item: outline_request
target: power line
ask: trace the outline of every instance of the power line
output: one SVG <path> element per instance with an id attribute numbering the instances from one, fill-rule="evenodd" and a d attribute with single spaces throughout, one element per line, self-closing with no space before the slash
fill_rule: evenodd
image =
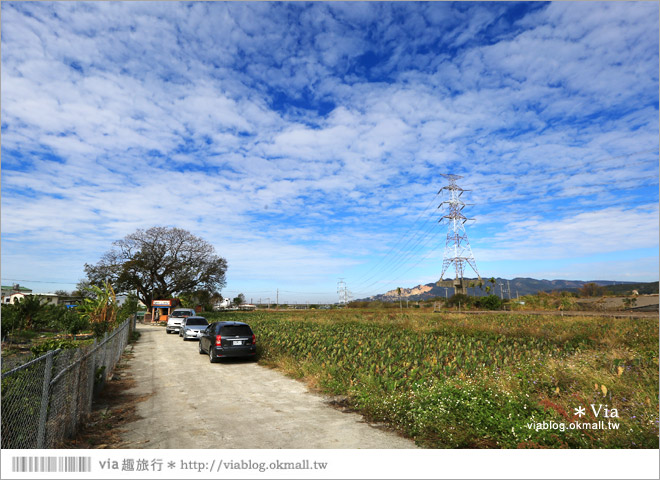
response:
<path id="1" fill-rule="evenodd" d="M 414 264 L 395 278 L 391 278 L 386 281 L 382 281 L 393 285 L 395 281 L 403 277 L 409 272 L 416 267 L 425 260 L 429 258 L 431 254 L 437 250 L 433 249 L 428 250 L 426 254 L 422 257 Z M 367 297 L 372 296 L 372 292 L 377 293 L 379 289 L 375 289 L 367 290 L 366 289 L 359 292 L 361 297 Z M 371 285 L 374 285 L 380 282 L 376 282 Z"/>
<path id="2" fill-rule="evenodd" d="M 438 192 L 429 202 L 424 209 L 418 216 L 405 233 L 400 237 L 398 241 L 394 243 L 390 249 L 380 258 L 376 264 L 375 264 L 368 270 L 355 280 L 357 282 L 361 282 L 363 278 L 371 273 L 374 269 L 378 268 L 383 261 L 388 258 L 388 257 L 399 245 L 408 235 L 417 224 L 421 218 L 427 211 L 433 203 L 440 192 Z M 402 248 L 409 243 L 410 239 L 409 239 L 400 247 Z M 429 221 L 427 220 L 421 225 L 424 225 Z M 367 280 L 371 279 L 374 276 L 370 276 Z"/>
<path id="3" fill-rule="evenodd" d="M 369 292 L 371 287 L 374 285 L 392 281 L 400 278 L 419 264 L 433 253 L 435 249 L 428 250 L 424 256 L 400 275 L 393 279 L 391 277 L 387 280 L 379 279 L 367 285 L 364 285 L 378 273 L 388 272 L 393 273 L 406 264 L 411 257 L 419 250 L 416 246 L 427 237 L 429 232 L 427 229 L 418 239 L 417 243 L 403 256 L 399 257 L 398 263 L 396 260 L 388 262 L 382 268 L 377 270 L 369 279 L 358 284 L 360 294 Z M 628 201 L 615 203 L 593 202 L 589 205 L 582 204 L 565 207 L 555 207 L 543 209 L 533 209 L 537 212 L 544 211 L 573 211 L 579 208 L 584 208 L 588 207 L 595 208 L 601 207 L 610 208 L 620 205 L 630 207 L 638 204 Z M 639 185 L 632 187 L 611 188 L 609 184 L 589 184 L 575 186 L 580 189 L 594 187 L 608 187 L 607 192 L 631 189 L 633 188 L 638 189 Z M 575 195 L 565 195 L 553 200 L 562 200 L 579 196 L 590 196 L 602 194 L 602 190 L 587 192 L 581 192 Z M 647 176 L 624 180 L 627 181 L 635 181 L 644 180 L 655 178 L 655 176 Z M 521 205 L 520 200 L 517 199 L 504 202 L 491 202 L 494 203 L 510 203 L 517 202 L 517 206 Z M 422 249 L 428 245 L 428 240 L 421 245 Z"/>
<path id="4" fill-rule="evenodd" d="M 392 246 L 385 255 L 379 258 L 377 262 L 357 279 L 357 286 L 361 287 L 385 272 L 398 269 L 403 264 L 417 251 L 417 246 L 426 238 L 430 231 L 429 228 L 420 234 L 418 230 L 411 235 L 413 228 L 418 225 L 420 218 L 427 212 L 428 206 L 420 214 L 415 222 Z M 541 171 L 538 175 L 546 175 L 557 172 L 565 172 L 587 167 L 591 164 L 612 160 L 631 157 L 637 155 L 655 152 L 658 149 L 651 149 L 618 156 L 608 157 L 567 167 Z M 519 208 L 524 204 L 523 200 L 535 199 L 548 200 L 547 193 L 541 196 L 517 195 L 504 200 L 497 200 L 489 201 L 487 205 L 498 204 L 511 204 L 515 202 Z M 586 192 L 580 191 L 572 194 L 565 189 L 560 192 L 561 196 L 548 201 L 559 201 L 577 197 L 583 197 L 597 195 L 605 193 L 601 190 Z M 578 189 L 597 187 L 607 187 L 607 192 L 631 189 L 639 189 L 640 186 L 612 188 L 608 184 L 598 183 L 571 186 L 571 188 Z M 617 170 L 617 166 L 606 165 L 590 169 L 585 175 L 604 170 Z M 655 178 L 655 175 L 621 180 L 623 182 L 644 180 Z M 501 190 L 508 187 L 500 184 L 497 188 L 480 188 L 480 192 Z M 578 208 L 573 205 L 568 207 L 553 207 L 551 211 L 565 210 L 569 211 Z M 635 162 L 626 162 L 626 168 L 635 165 L 648 163 L 647 160 Z M 596 208 L 600 206 L 610 206 L 611 204 L 593 203 L 588 207 Z M 510 185 L 526 185 L 518 181 Z M 405 250 L 416 238 L 418 242 L 411 244 L 409 250 Z M 378 280 L 366 286 L 368 287 L 379 282 Z M 428 220 L 421 225 L 423 229 Z"/>
<path id="5" fill-rule="evenodd" d="M 425 260 L 430 257 L 433 253 L 437 251 L 436 247 L 427 250 L 425 255 L 407 269 L 397 276 L 393 278 L 389 278 L 386 280 L 378 280 L 367 286 L 359 292 L 361 296 L 366 297 L 371 296 L 371 292 L 377 293 L 378 289 L 374 289 L 368 290 L 368 288 L 379 283 L 388 283 L 394 285 L 395 281 L 401 278 Z M 424 244 L 422 249 L 428 246 L 431 241 L 436 239 L 433 237 L 429 237 L 427 241 Z"/>
<path id="6" fill-rule="evenodd" d="M 6 281 L 23 282 L 35 283 L 54 284 L 61 284 L 74 285 L 78 285 L 79 282 L 75 282 L 57 281 L 50 281 L 36 280 L 18 279 L 8 278 L 4 278 L 3 281 L 8 280 Z"/>
<path id="7" fill-rule="evenodd" d="M 428 236 L 436 226 L 436 223 L 432 223 L 417 237 L 410 237 L 408 241 L 401 248 L 397 250 L 397 254 L 389 257 L 384 264 L 383 264 L 377 269 L 371 275 L 360 282 L 355 282 L 356 288 L 366 284 L 382 274 L 382 272 L 386 272 L 398 268 L 400 264 L 405 262 L 409 256 L 413 255 L 421 241 L 428 237 Z M 406 250 L 402 249 L 414 238 L 418 239 Z"/>
<path id="8" fill-rule="evenodd" d="M 381 272 L 381 278 L 385 272 L 392 274 L 402 267 L 418 253 L 428 246 L 429 243 L 434 240 L 435 237 L 430 234 L 434 228 L 437 228 L 437 223 L 433 223 L 430 230 L 429 230 L 419 237 L 417 243 L 413 246 L 415 247 L 399 257 L 386 269 Z M 382 282 L 382 279 L 378 279 L 368 284 L 365 282 L 359 285 L 360 291 L 364 291 L 368 289 L 372 286 Z M 423 244 L 419 245 L 423 240 Z"/>
<path id="9" fill-rule="evenodd" d="M 389 277 L 386 279 L 380 279 L 358 290 L 359 297 L 368 297 L 374 294 L 379 293 L 378 289 L 382 290 L 387 288 L 386 285 L 389 284 L 393 286 L 395 281 L 401 278 L 433 254 L 437 249 L 433 248 L 428 250 L 425 255 L 403 272 L 395 277 Z M 621 202 L 611 206 L 630 206 L 630 202 Z M 384 287 L 379 287 L 375 289 L 370 289 L 369 287 L 380 283 Z M 425 246 L 429 244 L 428 240 L 424 245 Z M 548 209 L 554 211 L 557 209 Z"/>
<path id="10" fill-rule="evenodd" d="M 462 264 L 465 260 L 476 270 L 476 263 L 472 254 L 463 226 L 467 218 L 464 217 L 461 212 L 465 205 L 458 197 L 465 191 L 455 184 L 455 180 L 462 177 L 451 175 L 442 175 L 450 179 L 450 185 L 441 189 L 438 194 L 445 190 L 451 191 L 451 200 L 442 202 L 440 206 L 446 203 L 450 205 L 450 213 L 442 218 L 445 219 L 453 219 L 454 228 L 462 231 L 464 233 L 459 233 L 458 243 L 456 243 L 456 231 L 453 236 L 448 233 L 447 238 L 448 245 L 451 239 L 453 239 L 454 250 L 458 249 L 462 253 L 469 253 L 471 260 L 456 257 L 449 263 L 456 263 L 457 268 L 461 270 L 461 279 L 462 277 Z M 434 240 L 433 236 L 429 237 L 429 235 L 437 224 L 433 223 L 430 228 L 419 237 L 416 243 L 412 245 L 410 250 L 405 254 L 396 259 L 389 270 L 384 270 L 393 273 L 406 265 L 417 254 L 427 247 L 430 241 Z M 397 278 L 399 278 L 416 266 L 433 253 L 434 249 L 431 249 L 420 259 Z M 370 292 L 369 288 L 374 285 L 382 283 L 384 281 L 379 279 L 361 288 L 359 292 Z"/>

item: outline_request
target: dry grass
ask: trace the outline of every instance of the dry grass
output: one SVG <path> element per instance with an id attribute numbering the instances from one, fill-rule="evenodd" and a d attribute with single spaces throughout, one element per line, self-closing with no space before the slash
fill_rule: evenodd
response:
<path id="1" fill-rule="evenodd" d="M 124 426 L 141 418 L 136 414 L 137 404 L 148 399 L 151 395 L 137 395 L 129 393 L 135 386 L 135 381 L 127 369 L 127 363 L 132 356 L 132 348 L 126 352 L 112 374 L 112 378 L 107 381 L 104 389 L 94 401 L 91 414 L 78 431 L 76 436 L 60 443 L 56 448 L 71 449 L 87 449 L 124 448 L 120 437 L 125 431 Z"/>

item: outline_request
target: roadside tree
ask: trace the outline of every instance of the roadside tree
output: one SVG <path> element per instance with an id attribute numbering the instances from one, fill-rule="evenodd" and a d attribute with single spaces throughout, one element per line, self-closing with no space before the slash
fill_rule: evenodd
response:
<path id="1" fill-rule="evenodd" d="M 164 227 L 153 227 L 146 230 L 140 229 L 121 240 L 113 241 L 113 248 L 102 256 L 101 260 L 95 265 L 85 264 L 85 270 L 88 281 L 95 285 L 102 285 L 108 280 L 115 288 L 117 293 L 137 292 L 138 299 L 150 306 L 153 299 L 163 299 L 176 298 L 180 293 L 202 290 L 214 292 L 225 286 L 226 259 L 216 255 L 214 247 L 204 240 L 183 229 Z"/>

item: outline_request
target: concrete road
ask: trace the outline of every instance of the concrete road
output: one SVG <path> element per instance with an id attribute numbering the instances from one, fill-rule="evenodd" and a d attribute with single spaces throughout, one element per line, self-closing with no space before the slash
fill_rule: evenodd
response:
<path id="1" fill-rule="evenodd" d="M 222 449 L 229 448 L 243 449 L 276 448 L 294 449 L 313 448 L 365 448 L 380 449 L 415 448 L 414 443 L 395 434 L 369 425 L 359 414 L 342 412 L 329 406 L 326 398 L 308 391 L 305 385 L 274 370 L 260 366 L 254 361 L 231 360 L 211 364 L 207 355 L 199 355 L 197 341 L 184 341 L 177 335 L 168 335 L 163 327 L 137 324 L 141 337 L 133 349 L 134 356 L 129 363 L 129 371 L 138 385 L 126 393 L 150 396 L 147 400 L 137 404 L 137 415 L 142 418 L 125 426 L 126 432 L 122 434 L 122 448 Z"/>

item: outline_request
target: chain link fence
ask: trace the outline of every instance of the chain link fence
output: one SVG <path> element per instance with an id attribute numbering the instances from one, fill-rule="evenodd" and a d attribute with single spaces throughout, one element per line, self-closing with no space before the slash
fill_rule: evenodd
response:
<path id="1" fill-rule="evenodd" d="M 93 345 L 75 349 L 55 350 L 2 374 L 1 417 L 1 430 L 0 441 L 2 449 L 55 448 L 60 441 L 75 434 L 79 425 L 91 411 L 94 394 L 102 389 L 108 375 L 115 367 L 128 343 L 131 331 L 136 328 L 134 315 L 111 333 L 105 335 L 101 342 L 94 341 Z"/>

